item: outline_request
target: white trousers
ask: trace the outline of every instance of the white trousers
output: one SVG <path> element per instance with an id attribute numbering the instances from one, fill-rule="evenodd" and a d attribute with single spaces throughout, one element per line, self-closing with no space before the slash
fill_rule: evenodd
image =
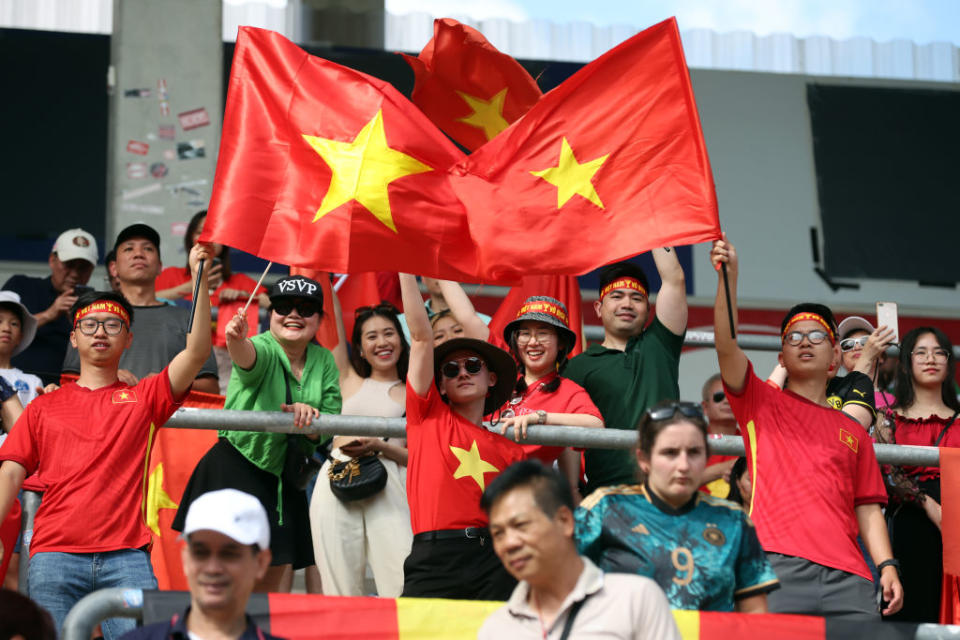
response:
<path id="1" fill-rule="evenodd" d="M 376 583 L 377 595 L 390 598 L 399 597 L 404 586 L 403 565 L 412 545 L 412 531 L 405 487 L 406 469 L 393 461 L 381 456 L 381 460 L 387 472 L 387 482 L 383 491 L 369 498 L 348 503 L 341 502 L 331 492 L 327 473 L 330 465 L 329 460 L 322 466 L 310 503 L 309 512 L 316 563 L 320 571 L 324 595 L 355 596 L 365 595 L 363 588 L 366 567 L 369 562 Z"/>

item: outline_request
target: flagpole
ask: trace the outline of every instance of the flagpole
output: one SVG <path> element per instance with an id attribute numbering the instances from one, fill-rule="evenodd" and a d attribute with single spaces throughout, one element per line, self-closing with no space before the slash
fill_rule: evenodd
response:
<path id="1" fill-rule="evenodd" d="M 729 324 L 731 336 L 735 341 L 736 335 L 735 324 L 732 310 L 730 289 L 727 270 L 727 263 L 721 263 L 723 280 L 725 294 L 727 306 Z"/>
<path id="2" fill-rule="evenodd" d="M 205 266 L 205 259 L 200 259 L 198 264 L 196 280 L 194 286 L 193 294 L 187 330 L 187 334 L 191 333 L 193 325 L 198 295 L 201 281 L 201 277 Z"/>
<path id="3" fill-rule="evenodd" d="M 257 291 L 260 287 L 263 281 L 273 264 L 274 262 L 270 261 L 257 282 L 249 298 L 240 313 L 241 316 L 245 317 L 248 308 L 253 300 L 257 295 Z"/>

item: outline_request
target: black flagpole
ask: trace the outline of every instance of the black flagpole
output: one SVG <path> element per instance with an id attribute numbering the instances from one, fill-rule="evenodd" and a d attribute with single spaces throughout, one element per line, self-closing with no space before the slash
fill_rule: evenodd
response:
<path id="1" fill-rule="evenodd" d="M 194 289 L 187 330 L 187 334 L 191 333 L 194 321 L 198 294 L 201 282 L 201 277 L 204 269 L 205 259 L 200 259 L 198 266 L 198 270 Z M 729 292 L 728 294 L 728 301 L 729 299 Z"/>
<path id="2" fill-rule="evenodd" d="M 725 294 L 728 312 L 728 317 L 731 335 L 734 340 L 736 339 L 736 335 L 735 324 L 732 310 L 730 290 L 727 269 L 727 263 L 721 263 L 723 280 Z"/>

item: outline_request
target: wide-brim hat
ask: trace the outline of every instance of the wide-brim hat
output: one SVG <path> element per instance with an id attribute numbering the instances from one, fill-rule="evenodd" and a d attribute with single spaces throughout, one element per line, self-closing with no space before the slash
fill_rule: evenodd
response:
<path id="1" fill-rule="evenodd" d="M 22 323 L 21 328 L 21 338 L 20 342 L 10 356 L 15 356 L 27 348 L 31 344 L 35 337 L 37 328 L 37 320 L 22 303 L 18 293 L 11 291 L 0 291 L 0 308 L 4 304 L 16 306 L 21 310 Z"/>
<path id="2" fill-rule="evenodd" d="M 875 331 L 875 327 L 868 321 L 864 318 L 859 316 L 849 316 L 842 321 L 838 326 L 837 333 L 838 339 L 842 339 L 850 333 L 856 330 L 861 330 L 871 334 Z"/>
<path id="3" fill-rule="evenodd" d="M 521 323 L 525 321 L 538 321 L 555 327 L 562 342 L 566 342 L 568 349 L 572 349 L 576 343 L 576 334 L 569 327 L 568 312 L 566 307 L 560 300 L 547 296 L 530 296 L 521 306 L 517 313 L 516 318 L 504 327 L 503 335 L 505 343 L 510 344 L 510 338 L 514 331 L 518 329 Z"/>
<path id="4" fill-rule="evenodd" d="M 505 351 L 487 342 L 470 338 L 454 338 L 441 344 L 434 349 L 434 377 L 435 383 L 439 390 L 440 368 L 449 354 L 458 351 L 471 351 L 477 353 L 484 361 L 489 369 L 496 374 L 497 380 L 484 404 L 484 415 L 489 414 L 502 406 L 511 397 L 517 376 L 517 369 L 513 357 Z"/>

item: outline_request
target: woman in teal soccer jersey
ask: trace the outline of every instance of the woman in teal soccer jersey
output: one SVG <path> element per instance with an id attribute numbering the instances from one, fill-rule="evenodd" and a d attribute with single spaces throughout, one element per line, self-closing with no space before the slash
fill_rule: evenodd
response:
<path id="1" fill-rule="evenodd" d="M 751 520 L 739 505 L 698 492 L 707 457 L 707 427 L 699 404 L 687 402 L 662 402 L 649 409 L 640 420 L 637 458 L 645 480 L 640 484 L 601 488 L 586 498 L 576 512 L 576 537 L 579 550 L 607 572 L 635 573 L 649 577 L 661 585 L 674 609 L 766 613 L 766 594 L 780 586 L 758 540 Z"/>

